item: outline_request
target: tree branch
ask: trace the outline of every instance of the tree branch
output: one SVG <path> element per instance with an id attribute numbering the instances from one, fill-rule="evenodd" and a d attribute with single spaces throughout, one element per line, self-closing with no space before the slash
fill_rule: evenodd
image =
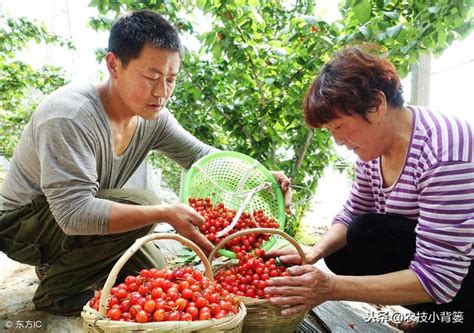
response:
<path id="1" fill-rule="evenodd" d="M 253 60 L 252 56 L 244 48 L 243 52 L 247 55 L 248 59 L 253 71 L 249 74 L 255 80 L 257 88 L 260 98 L 261 108 L 265 108 L 267 104 L 267 100 L 263 91 L 262 86 L 263 88 L 263 83 L 260 79 L 258 75 L 259 70 Z M 245 36 L 239 25 L 235 21 L 235 17 L 231 16 L 230 20 L 233 22 L 243 42 L 247 43 Z M 265 119 L 262 116 L 259 123 L 260 130 L 259 133 L 259 138 L 262 139 L 265 133 L 264 130 Z"/>
<path id="2" fill-rule="evenodd" d="M 257 87 L 257 89 L 261 97 L 261 101 L 262 107 L 266 106 L 267 102 L 262 89 L 263 84 L 258 75 L 257 76 L 258 71 L 257 67 L 253 61 L 252 56 L 246 51 L 248 50 L 244 50 L 248 57 L 248 59 L 253 69 L 253 72 L 249 74 L 255 79 Z M 238 25 L 236 25 L 237 29 L 238 30 L 241 37 L 244 42 L 247 43 L 247 42 L 242 31 Z"/>
<path id="3" fill-rule="evenodd" d="M 302 147 L 299 155 L 295 163 L 295 167 L 292 173 L 292 179 L 295 179 L 300 169 L 308 148 L 311 142 L 311 140 L 314 134 L 314 130 L 310 129 L 307 134 L 305 138 L 304 143 Z"/>

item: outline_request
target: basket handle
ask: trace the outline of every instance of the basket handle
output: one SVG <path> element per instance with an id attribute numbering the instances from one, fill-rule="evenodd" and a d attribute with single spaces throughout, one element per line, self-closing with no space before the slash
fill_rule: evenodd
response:
<path id="1" fill-rule="evenodd" d="M 193 250 L 201 260 L 205 269 L 204 275 L 211 280 L 214 279 L 211 265 L 203 252 L 196 244 L 189 240 L 178 234 L 166 233 L 153 233 L 137 239 L 123 254 L 115 264 L 110 273 L 103 287 L 99 308 L 99 312 L 103 317 L 106 312 L 107 304 L 111 289 L 116 280 L 118 274 L 125 264 L 135 253 L 138 250 L 146 243 L 154 240 L 163 239 L 172 239 L 177 241 Z"/>
<path id="2" fill-rule="evenodd" d="M 266 182 L 265 183 L 261 183 L 261 184 L 250 191 L 243 202 L 240 206 L 238 210 L 231 223 L 226 227 L 217 233 L 216 232 L 216 237 L 221 237 L 225 235 L 231 231 L 235 226 L 240 218 L 244 210 L 251 200 L 256 193 L 266 188 L 270 185 L 271 187 L 271 184 Z"/>
<path id="3" fill-rule="evenodd" d="M 296 241 L 296 240 L 284 232 L 278 229 L 270 228 L 253 228 L 249 229 L 241 230 L 230 235 L 221 240 L 211 252 L 208 257 L 209 263 L 212 263 L 218 251 L 229 241 L 237 237 L 249 234 L 258 233 L 265 233 L 276 234 L 281 236 L 286 239 L 289 243 L 293 245 L 302 259 L 302 263 L 303 265 L 307 264 L 306 256 L 300 245 Z"/>

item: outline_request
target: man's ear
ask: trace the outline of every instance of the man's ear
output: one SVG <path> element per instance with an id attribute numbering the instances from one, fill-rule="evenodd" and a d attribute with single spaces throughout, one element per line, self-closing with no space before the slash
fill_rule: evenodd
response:
<path id="1" fill-rule="evenodd" d="M 112 78 L 117 78 L 118 71 L 121 68 L 122 64 L 120 60 L 114 53 L 110 52 L 108 52 L 105 57 L 106 64 L 111 77 Z"/>

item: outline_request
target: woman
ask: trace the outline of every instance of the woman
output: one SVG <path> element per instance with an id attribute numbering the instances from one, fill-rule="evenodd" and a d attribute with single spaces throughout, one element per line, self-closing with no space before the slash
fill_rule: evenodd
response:
<path id="1" fill-rule="evenodd" d="M 386 60 L 369 54 L 357 48 L 349 48 L 336 55 L 334 60 L 326 64 L 306 94 L 304 101 L 304 114 L 306 123 L 313 128 L 324 128 L 330 130 L 337 144 L 344 145 L 358 155 L 356 174 L 348 200 L 321 241 L 306 254 L 311 265 L 323 258 L 333 274 L 328 274 L 310 265 L 289 267 L 291 276 L 271 279 L 265 293 L 273 295 L 271 302 L 285 307 L 282 314 L 287 315 L 314 307 L 327 300 L 348 300 L 384 304 L 401 304 L 420 315 L 416 330 L 452 332 L 473 332 L 474 279 L 472 266 L 474 231 L 474 188 L 473 127 L 468 123 L 415 106 L 404 106 L 400 79 L 393 65 Z M 299 257 L 288 250 L 270 252 L 288 264 L 300 264 Z"/>

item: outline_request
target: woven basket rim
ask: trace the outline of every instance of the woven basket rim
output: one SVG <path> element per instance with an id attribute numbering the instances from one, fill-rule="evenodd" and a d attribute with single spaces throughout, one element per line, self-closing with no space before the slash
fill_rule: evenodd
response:
<path id="1" fill-rule="evenodd" d="M 104 330 L 116 331 L 121 329 L 128 330 L 144 330 L 161 329 L 165 331 L 170 330 L 196 330 L 219 327 L 223 329 L 236 327 L 242 323 L 247 312 L 244 303 L 240 302 L 238 314 L 230 314 L 220 319 L 213 319 L 202 321 L 167 321 L 157 322 L 139 323 L 127 321 L 119 321 L 108 319 L 106 315 L 107 300 L 118 273 L 131 256 L 144 244 L 159 239 L 173 239 L 178 241 L 194 250 L 201 259 L 205 267 L 205 275 L 213 281 L 213 275 L 212 268 L 206 257 L 200 248 L 191 241 L 178 234 L 155 233 L 149 234 L 138 239 L 126 250 L 115 264 L 108 276 L 103 288 L 99 307 L 99 311 L 90 307 L 88 301 L 84 306 L 81 316 L 85 322 L 94 327 L 98 327 Z"/>

